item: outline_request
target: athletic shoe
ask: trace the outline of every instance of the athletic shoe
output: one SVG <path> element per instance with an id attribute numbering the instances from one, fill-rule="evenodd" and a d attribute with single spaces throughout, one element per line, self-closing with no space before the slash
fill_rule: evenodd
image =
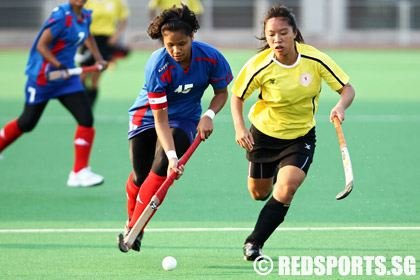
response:
<path id="1" fill-rule="evenodd" d="M 140 251 L 141 243 L 142 237 L 143 239 L 143 233 L 145 232 L 141 232 L 136 238 L 133 244 L 131 249 L 135 250 L 136 251 Z M 124 240 L 128 234 L 132 230 L 128 226 L 130 222 L 130 219 L 127 219 L 124 234 Z"/>
<path id="2" fill-rule="evenodd" d="M 76 173 L 72 171 L 71 171 L 68 179 L 67 184 L 70 187 L 86 187 L 98 185 L 102 184 L 104 181 L 104 177 L 100 175 L 93 173 L 90 169 L 90 167 L 86 167 Z"/>
<path id="3" fill-rule="evenodd" d="M 129 249 L 125 243 L 124 241 L 124 237 L 123 234 L 119 234 L 117 238 L 117 243 L 118 247 L 121 252 L 126 253 L 130 250 Z"/>
<path id="4" fill-rule="evenodd" d="M 145 232 L 141 232 L 136 238 L 133 244 L 131 249 L 132 249 L 139 252 L 141 247 L 141 241 L 143 237 L 143 233 Z"/>
<path id="5" fill-rule="evenodd" d="M 249 243 L 245 243 L 243 248 L 244 254 L 244 260 L 253 261 L 257 258 L 261 256 L 262 256 L 261 248 L 262 248 L 261 246 L 256 243 L 252 242 L 247 242 Z"/>
<path id="6" fill-rule="evenodd" d="M 136 238 L 130 249 L 125 242 L 124 241 L 130 232 L 132 228 L 130 228 L 126 227 L 125 229 L 124 236 L 123 234 L 119 234 L 117 240 L 118 247 L 122 253 L 123 252 L 126 253 L 131 249 L 135 250 L 136 251 L 140 251 L 141 245 L 141 241 L 143 237 L 143 232 L 140 233 Z"/>

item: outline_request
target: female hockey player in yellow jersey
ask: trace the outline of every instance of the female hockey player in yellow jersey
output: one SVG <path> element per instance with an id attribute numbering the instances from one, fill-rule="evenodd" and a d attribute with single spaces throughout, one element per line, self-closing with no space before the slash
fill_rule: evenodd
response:
<path id="1" fill-rule="evenodd" d="M 316 139 L 314 115 L 318 106 L 322 79 L 335 91 L 339 92 L 340 98 L 330 114 L 330 120 L 337 116 L 341 123 L 344 119 L 344 112 L 351 104 L 355 94 L 353 87 L 349 83 L 349 78 L 330 57 L 311 46 L 305 44 L 302 36 L 297 27 L 295 17 L 286 6 L 276 5 L 269 9 L 264 21 L 264 32 L 261 38 L 265 45 L 258 54 L 253 57 L 245 64 L 232 87 L 231 108 L 236 134 L 236 140 L 239 145 L 247 150 L 247 158 L 249 162 L 248 188 L 253 199 L 258 200 L 268 199 L 272 195 L 261 211 L 253 232 L 247 238 L 244 245 L 244 256 L 246 260 L 253 260 L 262 255 L 261 249 L 268 238 L 283 221 L 296 191 L 304 181 L 313 157 Z M 252 107 L 248 115 L 252 125 L 250 129 L 246 128 L 243 115 L 243 103 L 255 90 L 259 91 L 258 100 Z M 276 175 L 277 179 L 273 188 L 273 180 Z"/>

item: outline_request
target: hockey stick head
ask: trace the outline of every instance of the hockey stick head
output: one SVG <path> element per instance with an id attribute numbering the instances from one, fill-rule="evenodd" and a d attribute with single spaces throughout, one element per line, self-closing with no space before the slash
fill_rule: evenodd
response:
<path id="1" fill-rule="evenodd" d="M 336 195 L 336 199 L 339 200 L 343 199 L 349 195 L 353 188 L 353 181 L 351 181 L 351 183 L 347 185 L 346 186 L 344 190 L 338 194 Z"/>
<path id="2" fill-rule="evenodd" d="M 126 253 L 128 252 L 130 248 L 128 247 L 124 241 L 124 239 L 123 234 L 119 234 L 117 238 L 118 246 L 121 252 Z"/>
<path id="3" fill-rule="evenodd" d="M 340 200 L 348 196 L 352 190 L 354 185 L 354 181 L 352 165 L 349 153 L 346 145 L 341 150 L 343 166 L 344 168 L 346 185 L 345 189 L 336 196 L 336 200 Z"/>

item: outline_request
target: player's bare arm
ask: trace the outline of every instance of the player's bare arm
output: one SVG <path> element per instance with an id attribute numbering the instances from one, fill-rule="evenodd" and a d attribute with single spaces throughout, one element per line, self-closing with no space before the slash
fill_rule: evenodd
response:
<path id="1" fill-rule="evenodd" d="M 249 151 L 253 149 L 254 140 L 250 132 L 246 127 L 245 122 L 243 116 L 243 109 L 244 99 L 240 98 L 233 94 L 232 93 L 231 102 L 231 111 L 235 129 L 236 134 L 235 138 L 238 145 Z"/>
<path id="2" fill-rule="evenodd" d="M 345 117 L 345 111 L 351 104 L 355 96 L 355 91 L 353 87 L 352 87 L 350 83 L 349 83 L 342 87 L 341 89 L 337 91 L 340 95 L 340 99 L 334 108 L 331 110 L 330 119 L 331 122 L 334 122 L 334 117 L 337 116 L 340 122 L 340 124 L 344 121 Z"/>
<path id="3" fill-rule="evenodd" d="M 49 45 L 53 42 L 54 38 L 51 32 L 50 28 L 46 28 L 41 35 L 37 45 L 37 49 L 42 56 L 46 60 L 55 67 L 58 68 L 60 67 L 60 63 L 49 48 Z"/>
<path id="4" fill-rule="evenodd" d="M 156 132 L 159 140 L 164 150 L 168 157 L 168 176 L 173 169 L 177 174 L 177 180 L 182 174 L 184 170 L 178 167 L 178 156 L 177 156 L 174 142 L 169 124 L 167 109 L 168 108 L 162 109 L 153 110 L 153 113 L 155 121 Z"/>
<path id="5" fill-rule="evenodd" d="M 116 32 L 109 38 L 108 43 L 108 44 L 112 46 L 116 46 L 123 32 L 127 25 L 127 19 L 122 19 L 118 24 L 118 28 Z"/>
<path id="6" fill-rule="evenodd" d="M 228 91 L 226 87 L 222 89 L 214 89 L 214 96 L 211 101 L 207 112 L 204 113 L 197 127 L 197 130 L 203 140 L 207 139 L 212 133 L 214 128 L 213 121 L 214 115 L 218 113 L 222 109 L 226 103 L 228 96 Z"/>
<path id="7" fill-rule="evenodd" d="M 87 39 L 86 38 L 85 44 L 94 56 L 96 63 L 102 65 L 102 70 L 105 70 L 108 66 L 108 62 L 104 60 L 100 52 L 96 43 L 96 42 L 91 34 L 90 33 Z"/>

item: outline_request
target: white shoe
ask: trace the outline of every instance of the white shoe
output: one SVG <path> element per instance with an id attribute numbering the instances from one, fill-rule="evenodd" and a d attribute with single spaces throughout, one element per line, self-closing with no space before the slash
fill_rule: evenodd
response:
<path id="1" fill-rule="evenodd" d="M 86 167 L 76 173 L 72 171 L 71 171 L 68 179 L 67 184 L 70 187 L 86 187 L 98 185 L 102 184 L 104 181 L 104 177 L 100 175 L 93 173 L 90 169 L 90 167 Z"/>

